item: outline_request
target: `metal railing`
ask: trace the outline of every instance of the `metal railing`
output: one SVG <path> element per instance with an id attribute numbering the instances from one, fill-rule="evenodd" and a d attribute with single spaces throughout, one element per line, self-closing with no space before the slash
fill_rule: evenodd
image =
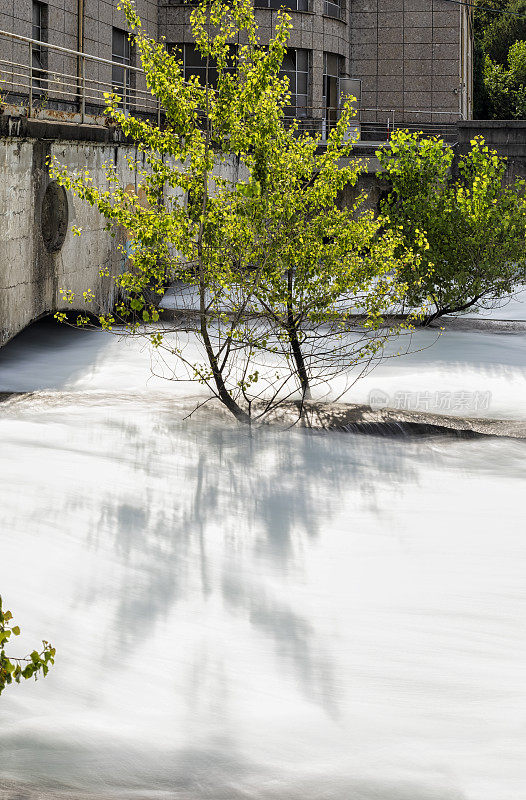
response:
<path id="1" fill-rule="evenodd" d="M 87 118 L 100 115 L 105 110 L 105 94 L 113 92 L 121 96 L 121 107 L 136 114 L 154 117 L 160 122 L 161 112 L 160 102 L 146 86 L 145 73 L 141 68 L 0 30 L 0 92 L 3 102 L 24 107 L 29 117 L 38 116 L 43 110 L 80 115 L 80 121 L 85 122 Z M 34 56 L 38 53 L 40 57 L 36 67 Z"/>
<path id="2" fill-rule="evenodd" d="M 421 132 L 426 135 L 440 135 L 451 138 L 456 134 L 456 124 L 461 116 L 457 112 L 414 109 L 404 109 L 403 112 L 397 109 L 364 107 L 357 101 L 356 106 L 356 116 L 350 119 L 349 136 L 361 139 L 364 144 L 368 141 L 387 142 L 397 129 Z M 322 136 L 322 140 L 326 139 L 339 120 L 340 108 L 322 106 L 324 107 L 312 107 L 292 108 L 286 118 L 291 122 L 296 121 L 299 131 Z"/>
<path id="3" fill-rule="evenodd" d="M 106 106 L 105 95 L 112 92 L 121 96 L 120 106 L 128 113 L 154 120 L 160 125 L 163 117 L 161 102 L 147 88 L 144 70 L 138 67 L 0 30 L 0 97 L 5 104 L 18 105 L 28 117 L 58 118 L 74 122 L 102 123 Z M 356 130 L 364 141 L 387 141 L 397 126 L 431 133 L 443 131 L 453 127 L 460 115 L 454 112 L 416 109 L 404 110 L 401 121 L 399 110 L 382 108 L 363 108 L 358 99 L 356 116 L 351 122 L 349 136 L 354 138 Z M 299 131 L 313 133 L 326 139 L 339 119 L 339 109 L 335 107 L 292 106 L 285 112 L 290 120 L 297 119 Z"/>
<path id="4" fill-rule="evenodd" d="M 440 136 L 447 140 L 456 139 L 456 124 L 461 118 L 459 112 L 428 109 L 406 109 L 402 110 L 382 108 L 360 108 L 358 114 L 361 141 L 390 139 L 391 135 L 398 129 L 408 130 L 410 132 L 421 133 L 427 136 Z"/>

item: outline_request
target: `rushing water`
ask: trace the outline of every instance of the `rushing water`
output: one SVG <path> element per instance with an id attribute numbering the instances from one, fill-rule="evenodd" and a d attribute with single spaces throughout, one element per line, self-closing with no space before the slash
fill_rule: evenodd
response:
<path id="1" fill-rule="evenodd" d="M 0 798 L 80 797 L 85 792 L 99 797 L 235 800 L 523 800 L 526 781 L 526 549 L 524 501 L 526 443 L 509 440 L 396 439 L 260 429 L 249 439 L 245 430 L 207 414 L 185 420 L 188 403 L 171 384 L 148 379 L 150 356 L 135 343 L 122 347 L 109 337 L 38 325 L 0 352 L 0 390 L 41 390 L 0 404 L 0 588 L 24 633 L 16 645 L 22 650 L 44 636 L 58 648 L 57 664 L 45 680 L 8 689 L 0 701 Z M 377 385 L 404 378 L 419 388 L 429 377 L 492 386 L 496 415 L 525 417 L 520 395 L 526 376 L 525 337 L 452 334 L 415 358 L 419 370 L 392 363 L 373 375 Z"/>

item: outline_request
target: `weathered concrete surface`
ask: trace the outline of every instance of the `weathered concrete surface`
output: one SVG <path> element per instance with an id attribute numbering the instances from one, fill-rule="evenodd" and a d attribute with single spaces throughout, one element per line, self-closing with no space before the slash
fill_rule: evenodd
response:
<path id="1" fill-rule="evenodd" d="M 116 165 L 118 173 L 125 186 L 134 180 L 125 157 L 133 152 L 130 146 L 117 146 L 95 142 L 61 141 L 30 138 L 4 137 L 0 139 L 0 268 L 0 346 L 34 320 L 65 307 L 59 289 L 65 288 L 81 294 L 88 289 L 94 290 L 97 306 L 109 310 L 114 302 L 114 284 L 111 278 L 100 278 L 98 270 L 105 265 L 114 276 L 122 265 L 123 257 L 117 245 L 125 239 L 124 233 L 112 238 L 104 228 L 105 222 L 98 212 L 68 192 L 67 198 L 67 233 L 61 249 L 51 253 L 44 243 L 42 209 L 45 193 L 51 181 L 47 164 L 48 158 L 54 156 L 71 169 L 89 169 L 97 185 L 105 186 L 104 162 L 110 161 Z M 74 236 L 71 230 L 73 225 L 83 230 L 81 237 Z M 79 300 L 74 306 L 81 309 L 84 305 Z"/>
<path id="2" fill-rule="evenodd" d="M 59 112 L 49 109 L 41 112 L 43 118 L 27 118 L 27 111 L 21 107 L 4 104 L 0 108 L 0 137 L 14 137 L 29 139 L 93 142 L 104 144 L 126 144 L 122 131 L 112 124 L 106 124 L 106 117 L 89 117 L 84 124 L 79 122 L 78 115 L 65 112 Z"/>
<path id="3" fill-rule="evenodd" d="M 517 178 L 526 178 L 526 120 L 470 120 L 459 122 L 457 126 L 458 134 L 458 146 L 459 154 L 467 153 L 470 148 L 470 141 L 476 136 L 483 136 L 487 145 L 498 152 L 500 156 L 507 158 L 506 180 L 511 182 Z"/>
<path id="4" fill-rule="evenodd" d="M 59 220 L 59 207 L 50 210 L 45 204 L 46 191 L 51 183 L 48 165 L 49 159 L 55 157 L 72 172 L 88 170 L 96 186 L 104 190 L 107 186 L 104 164 L 111 163 L 123 187 L 135 189 L 137 176 L 129 167 L 128 158 L 138 155 L 134 145 L 126 142 L 115 128 L 80 126 L 44 121 L 0 117 L 0 214 L 3 224 L 0 228 L 0 347 L 34 320 L 56 311 L 73 308 L 62 297 L 60 289 L 69 290 L 75 294 L 74 310 L 88 309 L 95 312 L 111 310 L 116 300 L 114 276 L 120 273 L 125 265 L 125 257 L 121 249 L 129 237 L 125 230 L 116 230 L 113 238 L 106 229 L 106 222 L 96 209 L 68 192 L 66 201 L 67 213 L 65 220 Z M 227 156 L 219 169 L 221 175 L 234 182 L 238 180 L 243 171 L 236 159 Z M 56 222 L 61 222 L 66 231 L 65 239 L 59 250 L 49 252 L 49 229 Z M 83 302 L 82 294 L 91 289 L 95 295 L 94 303 L 87 305 Z M 168 188 L 164 197 L 168 204 L 174 191 Z M 101 267 L 108 268 L 109 277 L 100 278 Z M 82 230 L 80 237 L 73 234 L 72 227 Z M 81 140 L 86 127 L 90 138 Z"/>

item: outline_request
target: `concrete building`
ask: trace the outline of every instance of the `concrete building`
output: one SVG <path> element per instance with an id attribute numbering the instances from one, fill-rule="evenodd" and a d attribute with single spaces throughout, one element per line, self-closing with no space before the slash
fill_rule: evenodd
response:
<path id="1" fill-rule="evenodd" d="M 473 98 L 472 67 L 473 36 L 472 29 L 472 9 L 447 0 L 349 0 L 351 6 L 349 17 L 349 73 L 362 79 L 362 108 L 393 108 L 398 121 L 412 125 L 430 122 L 451 122 L 472 117 Z"/>
<path id="2" fill-rule="evenodd" d="M 359 95 L 364 129 L 397 125 L 447 124 L 472 117 L 472 37 L 470 8 L 449 0 L 254 0 L 263 43 L 268 41 L 275 25 L 277 10 L 283 4 L 292 15 L 293 27 L 284 69 L 291 81 L 292 113 L 305 120 L 305 126 L 326 131 L 337 114 L 339 98 L 344 91 Z M 126 27 L 123 15 L 112 0 L 0 0 L 0 30 L 115 62 L 115 67 L 89 58 L 83 62 L 76 55 L 0 36 L 0 73 L 4 82 L 0 89 L 5 97 L 21 101 L 31 86 L 37 108 L 43 97 L 48 108 L 72 110 L 84 87 L 86 111 L 95 112 L 102 104 L 102 94 L 112 84 L 135 99 L 146 96 L 141 74 L 135 71 L 136 56 L 125 35 Z M 191 4 L 174 0 L 138 0 L 137 7 L 148 33 L 182 49 L 188 75 L 199 70 L 199 61 L 193 48 L 189 22 Z"/>
<path id="3" fill-rule="evenodd" d="M 471 9 L 447 0 L 255 0 L 257 17 L 263 41 L 268 41 L 276 22 L 276 9 L 283 5 L 288 8 L 293 24 L 286 70 L 290 78 L 296 115 L 307 119 L 332 121 L 341 92 L 361 94 L 361 118 L 365 129 L 394 124 L 412 125 L 451 123 L 472 117 L 472 40 Z M 188 6 L 171 0 L 159 0 L 159 32 L 170 44 L 183 43 L 187 50 L 191 42 Z"/>

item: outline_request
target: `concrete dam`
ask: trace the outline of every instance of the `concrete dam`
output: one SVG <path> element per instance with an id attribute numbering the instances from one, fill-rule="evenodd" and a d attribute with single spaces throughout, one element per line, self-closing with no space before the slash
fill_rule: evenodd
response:
<path id="1" fill-rule="evenodd" d="M 64 304 L 59 289 L 65 287 L 81 294 L 89 287 L 94 292 L 99 306 L 109 311 L 114 301 L 114 284 L 111 278 L 123 265 L 123 255 L 118 246 L 126 239 L 124 230 L 113 237 L 105 230 L 105 221 L 97 211 L 51 180 L 47 161 L 54 156 L 73 170 L 88 169 L 97 183 L 103 185 L 105 181 L 103 164 L 111 160 L 125 186 L 135 180 L 125 157 L 133 154 L 133 148 L 114 141 L 115 132 L 108 128 L 55 123 L 2 116 L 0 120 L 0 214 L 2 221 L 0 232 L 0 345 L 4 344 L 34 320 L 63 308 Z M 110 277 L 100 278 L 100 267 L 108 267 Z M 82 236 L 73 236 L 72 226 L 82 230 Z"/>

